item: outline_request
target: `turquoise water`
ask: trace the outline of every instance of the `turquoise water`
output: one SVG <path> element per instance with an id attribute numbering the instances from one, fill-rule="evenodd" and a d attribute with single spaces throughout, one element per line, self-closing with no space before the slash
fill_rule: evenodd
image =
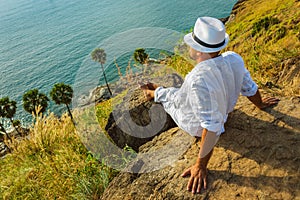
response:
<path id="1" fill-rule="evenodd" d="M 26 114 L 21 105 L 24 92 L 30 89 L 37 88 L 48 95 L 53 85 L 58 82 L 64 82 L 73 85 L 77 73 L 83 62 L 89 58 L 90 52 L 110 36 L 133 29 L 145 27 L 161 27 L 178 31 L 188 30 L 193 26 L 197 17 L 206 15 L 219 18 L 228 16 L 236 0 L 218 1 L 192 0 L 188 1 L 182 0 L 122 0 L 115 1 L 107 0 L 87 0 L 83 1 L 75 0 L 64 1 L 52 0 L 0 0 L 0 93 L 0 97 L 8 96 L 18 102 L 18 118 L 25 118 Z M 50 104 L 50 110 L 59 110 L 63 108 Z M 111 82 L 116 77 L 108 77 Z"/>

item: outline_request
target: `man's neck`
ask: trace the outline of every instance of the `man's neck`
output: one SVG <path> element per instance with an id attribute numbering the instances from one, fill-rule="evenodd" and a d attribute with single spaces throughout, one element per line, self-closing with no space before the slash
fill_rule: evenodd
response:
<path id="1" fill-rule="evenodd" d="M 218 57 L 220 55 L 219 53 L 221 52 L 216 52 L 212 53 L 203 53 L 196 59 L 197 63 L 203 62 L 203 61 Z"/>

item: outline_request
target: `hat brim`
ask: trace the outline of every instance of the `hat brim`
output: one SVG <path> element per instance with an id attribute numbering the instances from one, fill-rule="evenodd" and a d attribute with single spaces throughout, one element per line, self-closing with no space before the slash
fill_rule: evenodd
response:
<path id="1" fill-rule="evenodd" d="M 225 35 L 225 41 L 224 45 L 221 46 L 217 48 L 209 48 L 201 45 L 194 40 L 192 36 L 192 33 L 190 33 L 184 36 L 184 42 L 191 47 L 196 50 L 200 52 L 206 53 L 210 53 L 217 52 L 225 48 L 227 45 L 229 41 L 229 36 L 226 32 Z"/>

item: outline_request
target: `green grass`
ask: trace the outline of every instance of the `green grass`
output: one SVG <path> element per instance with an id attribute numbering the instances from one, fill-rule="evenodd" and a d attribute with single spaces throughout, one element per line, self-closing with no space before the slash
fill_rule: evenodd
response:
<path id="1" fill-rule="evenodd" d="M 97 104 L 96 107 L 96 113 L 97 119 L 99 123 L 101 128 L 104 130 L 109 118 L 111 113 L 112 113 L 114 106 L 115 106 L 121 103 L 123 98 L 125 97 L 128 91 L 129 90 L 124 90 L 124 91 L 113 98 L 110 99 Z"/>
<path id="2" fill-rule="evenodd" d="M 167 66 L 172 68 L 179 74 L 184 77 L 192 70 L 194 66 L 192 62 L 184 58 L 186 57 L 177 54 L 176 55 L 172 57 L 167 60 Z"/>
<path id="3" fill-rule="evenodd" d="M 281 62 L 285 59 L 300 55 L 300 27 L 299 23 L 300 15 L 300 3 L 293 0 L 275 0 L 268 4 L 267 1 L 249 0 L 243 3 L 245 5 L 241 11 L 236 15 L 234 20 L 226 25 L 231 40 L 226 50 L 232 50 L 240 54 L 244 59 L 246 67 L 248 68 L 255 80 L 263 86 L 265 84 L 269 82 L 275 85 L 280 76 L 281 68 Z M 290 92 L 293 94 L 300 95 L 295 86 L 296 90 Z"/>
<path id="4" fill-rule="evenodd" d="M 113 106 L 112 99 L 109 99 L 109 100 L 99 103 L 96 107 L 96 115 L 101 128 L 104 130 L 107 123 L 110 115 L 113 110 Z"/>

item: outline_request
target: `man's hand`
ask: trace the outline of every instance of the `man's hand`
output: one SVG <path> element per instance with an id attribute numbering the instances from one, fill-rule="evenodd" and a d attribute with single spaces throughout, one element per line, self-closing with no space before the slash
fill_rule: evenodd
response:
<path id="1" fill-rule="evenodd" d="M 184 177 L 188 175 L 191 175 L 188 183 L 187 189 L 188 191 L 192 191 L 193 194 L 198 193 L 200 193 L 202 187 L 205 189 L 207 189 L 207 170 L 206 166 L 200 164 L 196 164 L 186 170 L 181 176 Z"/>
<path id="2" fill-rule="evenodd" d="M 152 83 L 148 83 L 146 84 L 140 86 L 140 87 L 143 91 L 145 98 L 149 101 L 153 100 L 154 98 L 154 93 L 155 89 L 159 87 L 157 84 Z"/>
<path id="3" fill-rule="evenodd" d="M 266 108 L 270 106 L 278 104 L 279 101 L 281 101 L 277 98 L 273 97 L 269 97 L 261 98 L 261 96 L 259 90 L 257 90 L 256 94 L 252 96 L 249 96 L 248 99 L 255 105 L 259 108 L 262 109 Z"/>
<path id="4" fill-rule="evenodd" d="M 270 106 L 278 104 L 278 103 L 280 100 L 274 97 L 265 97 L 264 99 L 263 97 L 260 105 L 259 108 L 262 109 L 266 108 Z"/>
<path id="5" fill-rule="evenodd" d="M 197 159 L 196 164 L 191 167 L 185 171 L 182 175 L 182 177 L 184 177 L 188 175 L 191 175 L 187 186 L 187 190 L 190 191 L 195 194 L 196 193 L 200 193 L 202 187 L 207 190 L 207 166 L 210 159 L 213 153 L 213 149 L 218 140 L 219 136 L 217 136 L 215 132 L 208 131 L 207 129 L 203 129 L 202 134 L 200 146 L 199 156 Z"/>

